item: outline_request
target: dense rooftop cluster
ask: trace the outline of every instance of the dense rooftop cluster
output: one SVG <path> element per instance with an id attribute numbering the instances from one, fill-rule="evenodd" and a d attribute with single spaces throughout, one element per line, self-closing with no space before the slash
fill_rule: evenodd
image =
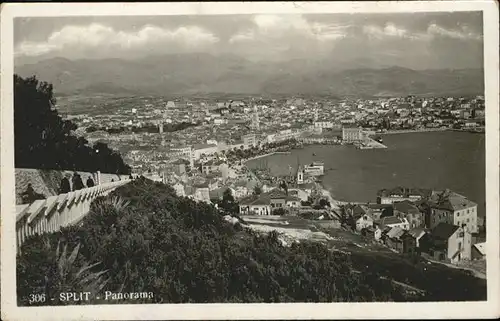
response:
<path id="1" fill-rule="evenodd" d="M 299 98 L 295 97 L 287 98 L 267 99 L 252 97 L 236 100 L 218 101 L 183 97 L 170 99 L 155 97 L 104 99 L 101 106 L 96 105 L 88 111 L 70 116 L 84 131 L 97 126 L 103 130 L 84 133 L 89 141 L 103 140 L 122 151 L 131 165 L 143 169 L 152 168 L 156 170 L 163 168 L 171 160 L 170 151 L 175 148 L 205 144 L 227 145 L 235 147 L 244 143 L 243 137 L 250 134 L 255 136 L 258 142 L 267 142 L 294 137 L 332 137 L 341 136 L 342 127 L 359 126 L 372 131 L 446 128 L 455 129 L 467 129 L 484 128 L 484 97 L 408 97 L 356 99 Z M 95 112 L 104 108 L 108 112 L 96 116 Z M 116 128 L 121 128 L 120 132 L 112 133 Z M 137 130 L 145 127 L 145 131 Z"/>

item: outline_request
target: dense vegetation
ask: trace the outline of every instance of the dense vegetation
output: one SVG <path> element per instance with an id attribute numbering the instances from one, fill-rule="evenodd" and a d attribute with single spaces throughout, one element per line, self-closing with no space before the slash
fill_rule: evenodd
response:
<path id="1" fill-rule="evenodd" d="M 90 147 L 88 141 L 82 137 L 75 136 L 72 132 L 78 127 L 70 121 L 62 119 L 54 107 L 56 100 L 53 94 L 53 86 L 45 82 L 41 82 L 35 77 L 24 78 L 14 75 L 14 119 L 15 167 L 22 168 L 55 169 L 73 170 L 94 172 L 99 171 L 108 173 L 129 174 L 131 168 L 125 164 L 119 153 L 109 148 L 106 144 L 99 142 Z"/>
<path id="2" fill-rule="evenodd" d="M 130 133 L 159 133 L 159 127 L 155 125 L 150 125 L 146 126 L 139 127 L 135 126 L 126 127 L 124 126 L 108 128 L 106 127 L 90 126 L 86 128 L 86 132 L 89 133 L 97 131 L 105 131 L 110 134 Z M 163 123 L 163 132 L 173 132 L 182 130 L 191 127 L 200 126 L 196 123 L 184 122 L 178 123 Z"/>
<path id="3" fill-rule="evenodd" d="M 154 293 L 154 299 L 123 300 L 119 303 L 159 302 L 168 303 L 207 302 L 303 302 L 370 301 L 449 300 L 477 300 L 486 298 L 485 285 L 465 272 L 429 267 L 431 275 L 421 270 L 422 265 L 402 259 L 393 264 L 390 258 L 373 257 L 358 253 L 351 255 L 330 251 L 324 244 L 305 242 L 287 247 L 283 247 L 276 232 L 261 236 L 239 224 L 233 225 L 224 221 L 224 214 L 211 205 L 177 197 L 171 187 L 144 179 L 137 179 L 113 192 L 109 197 L 96 200 L 91 207 L 91 211 L 78 227 L 67 228 L 58 233 L 33 237 L 26 241 L 18 258 L 17 274 L 18 303 L 27 306 L 30 293 L 46 293 L 49 298 L 64 290 L 99 292 L 106 291 L 136 292 L 145 291 Z M 404 288 L 383 277 L 393 275 L 399 281 L 412 284 L 428 292 L 424 297 L 412 294 Z M 65 304 L 56 298 L 48 301 L 43 304 Z M 95 298 L 88 303 L 114 303 L 101 301 Z"/>
<path id="4" fill-rule="evenodd" d="M 270 143 L 265 143 L 260 147 L 254 146 L 250 148 L 235 148 L 224 153 L 227 159 L 231 161 L 236 161 L 242 159 L 246 159 L 262 155 L 273 152 L 287 152 L 291 149 L 298 148 L 301 146 L 297 139 L 294 138 Z"/>

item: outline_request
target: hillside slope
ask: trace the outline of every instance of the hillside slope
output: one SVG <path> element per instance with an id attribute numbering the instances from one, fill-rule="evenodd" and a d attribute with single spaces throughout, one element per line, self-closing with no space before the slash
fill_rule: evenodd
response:
<path id="1" fill-rule="evenodd" d="M 295 60 L 279 63 L 255 62 L 234 56 L 215 56 L 207 54 L 185 54 L 148 57 L 132 61 L 120 59 L 86 60 L 70 60 L 62 58 L 53 58 L 36 63 L 17 66 L 15 71 L 22 76 L 38 75 L 38 77 L 53 84 L 60 94 L 76 93 L 90 94 L 107 93 L 152 94 L 156 95 L 171 94 L 193 94 L 221 92 L 243 94 L 299 94 L 364 95 L 372 96 L 383 95 L 457 95 L 482 94 L 484 90 L 482 70 L 476 69 L 450 70 L 427 70 L 419 71 L 398 67 L 391 67 L 379 69 L 360 68 L 343 70 L 341 66 L 334 65 L 328 61 L 313 62 L 305 60 Z"/>
<path id="2" fill-rule="evenodd" d="M 169 186 L 144 179 L 138 179 L 116 190 L 110 195 L 93 203 L 90 212 L 79 226 L 68 228 L 59 233 L 31 238 L 23 244 L 22 255 L 18 257 L 18 300 L 20 305 L 25 305 L 24 299 L 38 287 L 44 287 L 49 295 L 58 293 L 68 283 L 73 284 L 77 276 L 69 274 L 63 281 L 50 271 L 58 271 L 54 253 L 57 243 L 67 244 L 71 250 L 80 243 L 78 255 L 73 258 L 71 270 L 78 271 L 79 267 L 99 262 L 91 271 L 109 279 L 101 291 L 133 292 L 150 291 L 155 295 L 148 300 L 124 300 L 119 303 L 303 302 L 428 301 L 482 300 L 487 296 L 485 280 L 476 279 L 470 273 L 427 264 L 418 259 L 412 260 L 399 256 L 381 256 L 358 253 L 347 254 L 331 251 L 323 244 L 305 241 L 288 247 L 283 246 L 276 231 L 264 236 L 252 231 L 239 224 L 231 225 L 223 220 L 223 214 L 212 206 L 176 196 L 174 190 Z M 411 287 L 422 289 L 424 296 L 412 293 Z M 94 297 L 87 304 L 108 303 Z M 405 288 L 398 286 L 390 279 L 405 284 Z M 78 290 L 84 291 L 88 288 L 83 284 Z M 50 304 L 65 304 L 56 300 Z"/>

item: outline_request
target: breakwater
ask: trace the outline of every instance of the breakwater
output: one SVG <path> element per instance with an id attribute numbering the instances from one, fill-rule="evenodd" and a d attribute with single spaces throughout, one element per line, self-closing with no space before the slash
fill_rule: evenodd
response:
<path id="1" fill-rule="evenodd" d="M 384 137 L 384 143 L 389 148 L 366 151 L 357 149 L 352 146 L 330 146 L 314 145 L 294 151 L 289 155 L 273 155 L 262 159 L 250 161 L 246 165 L 252 169 L 267 167 L 272 175 L 278 176 L 290 174 L 289 166 L 296 170 L 298 164 L 306 164 L 319 160 L 325 163 L 325 175 L 322 179 L 322 185 L 331 192 L 335 199 L 350 202 L 375 202 L 378 190 L 394 186 L 402 186 L 426 188 L 439 190 L 448 188 L 466 196 L 478 204 L 478 216 L 485 216 L 485 141 L 483 135 L 476 135 L 463 132 L 445 131 L 423 134 L 388 135 Z"/>
<path id="2" fill-rule="evenodd" d="M 418 129 L 398 130 L 390 130 L 380 133 L 376 133 L 379 135 L 390 135 L 395 134 L 414 133 L 434 132 L 440 132 L 449 131 L 452 129 L 448 128 L 424 128 L 422 129 Z"/>

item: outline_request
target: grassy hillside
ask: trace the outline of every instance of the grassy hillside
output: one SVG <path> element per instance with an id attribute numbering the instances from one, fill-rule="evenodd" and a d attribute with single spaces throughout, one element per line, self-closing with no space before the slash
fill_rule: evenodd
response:
<path id="1" fill-rule="evenodd" d="M 150 291 L 154 297 L 134 300 L 122 300 L 118 303 L 184 303 L 239 302 L 325 302 L 485 300 L 486 286 L 484 280 L 477 279 L 466 272 L 440 267 L 431 267 L 417 259 L 376 256 L 364 253 L 347 254 L 331 251 L 325 245 L 313 242 L 304 242 L 287 247 L 282 246 L 276 231 L 262 236 L 240 224 L 232 225 L 224 221 L 222 214 L 212 206 L 176 196 L 171 187 L 141 178 L 115 190 L 110 196 L 94 201 L 89 215 L 85 217 L 80 226 L 68 228 L 59 233 L 31 238 L 26 241 L 17 262 L 18 301 L 20 305 L 27 305 L 26 296 L 42 289 L 50 299 L 48 304 L 66 304 L 57 300 L 57 294 L 66 289 L 77 291 L 89 291 L 96 294 L 106 291 L 127 292 Z M 86 304 L 111 303 L 96 295 Z M 424 294 L 415 293 L 414 288 L 421 290 Z"/>

